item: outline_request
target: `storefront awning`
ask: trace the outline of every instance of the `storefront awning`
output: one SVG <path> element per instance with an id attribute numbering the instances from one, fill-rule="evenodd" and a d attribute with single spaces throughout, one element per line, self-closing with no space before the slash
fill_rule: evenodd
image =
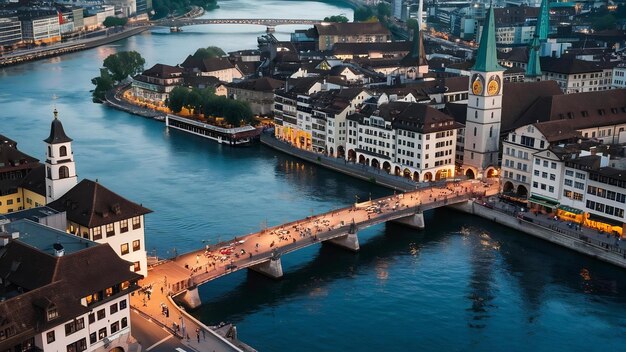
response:
<path id="1" fill-rule="evenodd" d="M 558 208 L 559 209 L 564 211 L 567 212 L 575 214 L 581 214 L 585 212 L 579 209 L 563 205 L 559 205 Z"/>
<path id="2" fill-rule="evenodd" d="M 619 227 L 623 226 L 623 223 L 617 220 L 612 219 L 602 216 L 597 215 L 592 213 L 589 213 L 589 217 L 588 218 L 589 220 L 599 222 L 613 226 L 617 226 Z"/>
<path id="3" fill-rule="evenodd" d="M 555 201 L 541 196 L 535 195 L 534 194 L 527 200 L 531 203 L 533 203 L 545 206 L 549 208 L 555 208 L 559 205 L 558 201 Z"/>

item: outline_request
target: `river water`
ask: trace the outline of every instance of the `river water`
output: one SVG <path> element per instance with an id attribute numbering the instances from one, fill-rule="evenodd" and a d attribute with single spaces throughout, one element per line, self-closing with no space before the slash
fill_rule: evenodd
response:
<path id="1" fill-rule="evenodd" d="M 362 250 L 356 254 L 325 246 L 312 247 L 282 257 L 285 277 L 277 282 L 243 271 L 200 287 L 204 305 L 192 313 L 210 325 L 225 320 L 237 324 L 240 338 L 262 351 L 488 351 L 621 350 L 626 342 L 626 272 L 491 223 L 443 208 L 426 214 L 426 230 L 418 231 L 391 224 L 377 226 L 358 233 Z M 21 150 L 40 159 L 44 159 L 44 139 L 48 134 L 54 105 L 72 139 L 79 177 L 94 179 L 118 193 L 155 211 L 146 218 L 146 245 L 149 253 L 165 257 L 261 229 L 263 225 L 285 222 L 354 202 L 355 195 L 363 199 L 389 194 L 388 190 L 307 164 L 261 146 L 233 149 L 175 131 L 166 131 L 162 123 L 137 117 L 90 103 L 91 78 L 97 75 L 103 58 L 119 50 L 138 50 L 146 60 L 146 68 L 156 63 L 178 64 L 199 47 L 215 45 L 227 51 L 254 47 L 265 27 L 217 25 L 185 27 L 184 32 L 171 34 L 165 29 L 157 29 L 102 48 L 0 70 L 0 132 L 18 141 Z M 350 18 L 353 11 L 341 3 L 267 0 L 220 0 L 221 8 L 204 16 L 217 18 L 266 17 L 317 18 L 344 13 Z M 296 26 L 279 27 L 277 35 L 285 39 Z"/>

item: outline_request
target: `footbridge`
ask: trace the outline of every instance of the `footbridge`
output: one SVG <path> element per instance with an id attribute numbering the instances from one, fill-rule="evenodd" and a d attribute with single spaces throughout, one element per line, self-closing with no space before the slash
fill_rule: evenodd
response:
<path id="1" fill-rule="evenodd" d="M 169 294 L 191 307 L 198 307 L 201 303 L 197 290 L 197 286 L 242 269 L 250 269 L 273 278 L 280 278 L 283 274 L 281 263 L 281 256 L 305 247 L 323 242 L 330 243 L 354 251 L 359 251 L 358 232 L 362 229 L 388 221 L 395 221 L 416 228 L 425 228 L 423 212 L 431 209 L 464 202 L 474 197 L 498 194 L 498 181 L 487 183 L 475 180 L 467 180 L 444 183 L 438 186 L 422 188 L 401 194 L 389 196 L 360 203 L 269 228 L 209 247 L 190 252 L 162 262 L 150 267 L 148 276 L 142 284 L 161 283 Z"/>
<path id="2" fill-rule="evenodd" d="M 168 19 L 164 19 L 159 21 L 153 22 L 154 25 L 159 26 L 166 26 L 172 28 L 179 28 L 184 26 L 214 24 L 234 24 L 255 25 L 266 26 L 268 32 L 273 31 L 276 26 L 283 25 L 313 25 L 322 23 L 322 20 L 302 19 L 276 19 L 258 18 L 236 19 L 208 19 L 196 18 L 180 17 L 182 18 Z"/>

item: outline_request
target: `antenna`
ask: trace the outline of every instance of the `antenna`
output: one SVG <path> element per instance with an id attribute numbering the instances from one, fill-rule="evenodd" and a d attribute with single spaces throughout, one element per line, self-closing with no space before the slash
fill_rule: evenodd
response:
<path id="1" fill-rule="evenodd" d="M 56 120 L 58 116 L 58 112 L 56 108 L 56 101 L 58 98 L 59 97 L 55 94 L 52 95 L 53 107 L 53 111 L 54 117 Z"/>

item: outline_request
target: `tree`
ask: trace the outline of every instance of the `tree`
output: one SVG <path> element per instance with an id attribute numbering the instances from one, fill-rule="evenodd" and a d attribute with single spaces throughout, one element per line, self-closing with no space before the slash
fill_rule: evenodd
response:
<path id="1" fill-rule="evenodd" d="M 417 29 L 419 25 L 418 21 L 415 19 L 408 19 L 406 22 L 407 29 L 412 30 Z"/>
<path id="2" fill-rule="evenodd" d="M 161 18 L 165 17 L 169 15 L 181 15 L 190 10 L 192 6 L 198 6 L 203 8 L 206 10 L 212 10 L 220 7 L 217 4 L 217 0 L 153 0 L 153 8 L 155 12 L 155 18 Z"/>
<path id="3" fill-rule="evenodd" d="M 113 79 L 117 82 L 121 82 L 129 76 L 134 76 L 142 72 L 143 73 L 145 61 L 137 51 L 125 51 L 115 54 L 109 55 L 104 61 L 103 66 L 109 70 Z"/>
<path id="4" fill-rule="evenodd" d="M 187 96 L 189 92 L 188 88 L 182 87 L 176 87 L 170 92 L 168 101 L 167 106 L 172 112 L 177 113 L 181 111 L 187 99 Z"/>
<path id="5" fill-rule="evenodd" d="M 128 22 L 128 18 L 120 18 L 109 16 L 103 21 L 103 25 L 108 28 L 111 27 L 120 26 L 124 26 Z"/>
<path id="6" fill-rule="evenodd" d="M 363 7 L 359 7 L 354 10 L 354 21 L 357 22 L 361 21 L 365 21 L 369 18 L 375 15 L 374 12 L 371 7 L 365 6 L 361 6 Z"/>
<path id="7" fill-rule="evenodd" d="M 329 22 L 346 23 L 349 21 L 347 17 L 343 15 L 334 15 L 332 16 L 326 17 L 322 20 L 325 22 Z"/>
<path id="8" fill-rule="evenodd" d="M 201 59 L 205 59 L 225 56 L 226 54 L 221 48 L 214 46 L 210 46 L 206 48 L 201 48 L 197 49 L 195 53 L 194 52 L 193 57 Z"/>
<path id="9" fill-rule="evenodd" d="M 229 99 L 225 99 L 224 113 L 223 117 L 228 123 L 236 127 L 240 126 L 242 122 L 245 124 L 251 122 L 253 117 L 253 114 L 248 104 L 244 102 Z"/>
<path id="10" fill-rule="evenodd" d="M 200 93 L 197 89 L 194 89 L 189 92 L 188 93 L 185 99 L 184 104 L 185 108 L 193 112 L 194 115 L 199 113 L 202 109 L 203 101 L 203 99 Z"/>
<path id="11" fill-rule="evenodd" d="M 107 70 L 103 68 L 99 77 L 96 77 L 91 80 L 96 87 L 93 93 L 93 98 L 94 102 L 101 102 L 105 100 L 105 96 L 106 92 L 112 89 L 114 85 L 114 81 L 110 74 Z"/>

